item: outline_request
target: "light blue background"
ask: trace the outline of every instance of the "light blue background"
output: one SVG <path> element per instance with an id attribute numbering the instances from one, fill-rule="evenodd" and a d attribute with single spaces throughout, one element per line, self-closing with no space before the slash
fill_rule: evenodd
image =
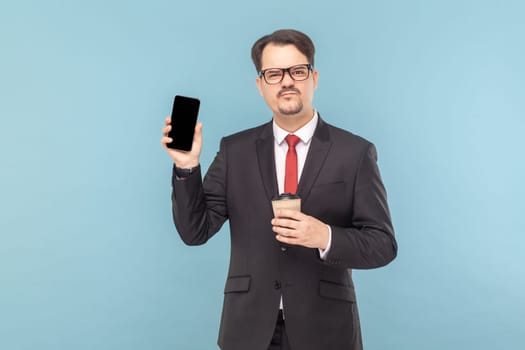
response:
<path id="1" fill-rule="evenodd" d="M 399 257 L 385 269 L 355 272 L 365 349 L 523 349 L 525 328 L 524 143 L 525 91 L 525 7 L 521 1 L 280 1 L 46 1 L 2 1 L 0 8 L 0 216 L 0 349 L 214 349 L 216 341 L 229 253 L 228 225 L 204 247 L 184 247 L 170 219 L 170 162 L 159 143 L 163 120 L 170 112 L 174 93 L 200 97 L 205 140 L 202 161 L 205 168 L 210 164 L 222 136 L 265 122 L 272 116 L 254 86 L 255 72 L 250 59 L 250 47 L 257 38 L 276 29 L 291 27 L 306 31 L 315 41 L 320 82 L 314 103 L 327 121 L 362 135 L 376 144 L 399 244 Z"/>

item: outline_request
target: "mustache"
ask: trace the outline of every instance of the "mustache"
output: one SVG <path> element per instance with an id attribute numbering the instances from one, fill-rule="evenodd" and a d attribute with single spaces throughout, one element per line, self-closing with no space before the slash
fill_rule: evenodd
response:
<path id="1" fill-rule="evenodd" d="M 297 92 L 295 93 L 300 94 L 300 92 L 297 88 L 293 87 L 288 87 L 290 88 L 285 88 L 279 91 L 277 95 L 279 97 L 283 94 L 287 92 Z"/>

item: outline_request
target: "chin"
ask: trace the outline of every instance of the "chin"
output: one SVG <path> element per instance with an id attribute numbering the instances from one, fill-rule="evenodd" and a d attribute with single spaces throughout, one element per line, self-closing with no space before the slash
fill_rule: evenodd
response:
<path id="1" fill-rule="evenodd" d="M 301 113 L 303 109 L 303 104 L 301 103 L 296 103 L 296 104 L 284 106 L 278 106 L 278 112 L 284 115 L 293 115 Z"/>

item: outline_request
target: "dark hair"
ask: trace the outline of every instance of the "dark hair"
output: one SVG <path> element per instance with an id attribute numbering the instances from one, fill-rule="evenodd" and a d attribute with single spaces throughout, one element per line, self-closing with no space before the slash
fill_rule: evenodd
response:
<path id="1" fill-rule="evenodd" d="M 260 72 L 262 65 L 261 59 L 264 48 L 270 43 L 282 46 L 290 44 L 295 46 L 300 52 L 306 56 L 309 64 L 314 65 L 315 48 L 311 39 L 305 34 L 299 31 L 290 29 L 284 29 L 273 32 L 272 34 L 266 35 L 257 40 L 252 47 L 251 56 L 257 72 Z"/>

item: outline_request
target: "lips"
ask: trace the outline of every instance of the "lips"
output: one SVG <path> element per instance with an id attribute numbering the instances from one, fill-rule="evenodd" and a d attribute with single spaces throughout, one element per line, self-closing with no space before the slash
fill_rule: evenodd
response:
<path id="1" fill-rule="evenodd" d="M 295 95 L 300 93 L 298 89 L 292 88 L 294 89 L 285 89 L 280 91 L 278 95 L 279 97 L 283 97 L 291 95 Z"/>

